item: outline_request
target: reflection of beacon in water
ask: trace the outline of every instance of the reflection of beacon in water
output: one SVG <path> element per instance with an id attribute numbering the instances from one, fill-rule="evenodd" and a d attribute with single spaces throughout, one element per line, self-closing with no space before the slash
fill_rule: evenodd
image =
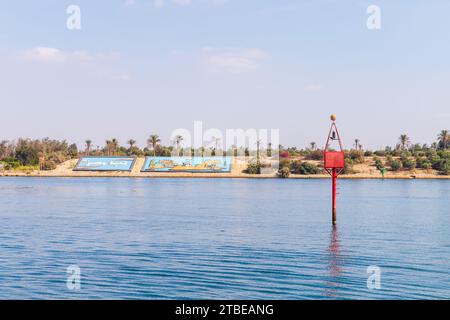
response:
<path id="1" fill-rule="evenodd" d="M 325 288 L 325 296 L 332 298 L 339 298 L 339 289 L 341 281 L 341 277 L 343 273 L 343 263 L 341 253 L 340 243 L 338 231 L 336 226 L 333 226 L 330 237 L 330 242 L 328 248 L 328 279 Z"/>

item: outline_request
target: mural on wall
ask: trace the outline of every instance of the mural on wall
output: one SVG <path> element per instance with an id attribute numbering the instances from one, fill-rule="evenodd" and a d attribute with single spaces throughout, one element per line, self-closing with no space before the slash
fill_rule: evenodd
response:
<path id="1" fill-rule="evenodd" d="M 215 173 L 213 172 L 222 173 L 231 172 L 232 157 L 146 157 L 142 170 L 142 172 L 181 172 L 204 173 Z"/>
<path id="2" fill-rule="evenodd" d="M 136 157 L 125 157 L 120 156 L 118 157 L 81 157 L 73 170 L 76 171 L 131 171 L 135 163 Z"/>

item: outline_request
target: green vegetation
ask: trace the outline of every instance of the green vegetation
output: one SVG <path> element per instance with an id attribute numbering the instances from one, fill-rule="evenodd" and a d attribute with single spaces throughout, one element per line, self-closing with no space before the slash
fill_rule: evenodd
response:
<path id="1" fill-rule="evenodd" d="M 308 175 L 312 175 L 321 173 L 322 171 L 319 167 L 312 163 L 300 161 L 298 159 L 297 161 L 293 161 L 290 163 L 290 167 L 292 174 Z"/>
<path id="2" fill-rule="evenodd" d="M 21 138 L 14 141 L 0 140 L 0 170 L 7 170 L 31 171 L 36 169 L 47 170 L 52 170 L 64 161 L 85 155 L 97 156 L 171 156 L 176 149 L 180 153 L 205 156 L 219 154 L 219 139 L 214 139 L 215 146 L 210 148 L 201 147 L 196 150 L 191 148 L 184 150 L 182 146 L 183 142 L 183 136 L 176 136 L 171 146 L 165 146 L 161 144 L 161 140 L 157 134 L 151 134 L 147 141 L 146 147 L 142 149 L 137 146 L 136 140 L 128 139 L 125 146 L 121 146 L 117 138 L 113 138 L 106 140 L 103 147 L 95 146 L 92 140 L 86 139 L 84 143 L 84 150 L 79 151 L 76 144 L 70 144 L 64 140 L 60 141 L 47 138 L 39 140 L 25 139 Z M 450 135 L 448 130 L 441 130 L 436 136 L 437 140 L 428 145 L 426 144 L 411 143 L 411 139 L 404 133 L 400 136 L 395 147 L 386 147 L 382 150 L 363 150 L 360 139 L 354 139 L 353 148 L 345 151 L 345 166 L 343 173 L 348 174 L 353 173 L 355 165 L 367 163 L 366 158 L 373 157 L 374 167 L 383 174 L 387 170 L 394 172 L 405 171 L 425 170 L 445 175 L 450 175 Z M 286 177 L 291 174 L 310 175 L 325 173 L 322 167 L 323 152 L 314 141 L 304 148 L 277 146 L 280 157 L 280 166 L 279 177 Z M 256 160 L 249 164 L 245 172 L 252 174 L 260 174 L 263 166 L 260 162 L 264 161 L 260 155 L 260 141 L 256 154 Z M 242 147 L 232 146 L 226 152 L 235 156 L 239 154 L 251 155 L 254 151 Z M 270 157 L 276 149 L 269 143 L 266 149 Z"/>
<path id="3" fill-rule="evenodd" d="M 407 170 L 412 170 L 416 168 L 416 162 L 415 160 L 410 158 L 410 157 L 406 155 L 402 155 L 400 158 L 401 163 L 403 168 Z"/>
<path id="4" fill-rule="evenodd" d="M 390 161 L 390 166 L 392 171 L 399 171 L 402 167 L 402 162 L 398 160 L 394 160 Z"/>
<path id="5" fill-rule="evenodd" d="M 3 165 L 4 169 L 9 170 L 16 170 L 27 171 L 39 169 L 40 165 L 43 170 L 50 170 L 55 168 L 57 164 L 77 156 L 78 154 L 78 150 L 76 144 L 68 144 L 64 139 L 63 141 L 51 140 L 47 138 L 40 140 L 23 139 L 22 138 L 14 142 L 4 141 L 0 142 L 0 161 Z"/>
<path id="6" fill-rule="evenodd" d="M 305 160 L 313 160 L 318 161 L 323 160 L 324 155 L 323 154 L 323 150 L 306 150 L 300 154 L 302 154 L 304 156 Z"/>
<path id="7" fill-rule="evenodd" d="M 249 163 L 246 170 L 244 172 L 248 174 L 261 174 L 261 164 L 257 163 Z"/>
<path id="8" fill-rule="evenodd" d="M 344 174 L 350 174 L 354 173 L 353 166 L 355 161 L 350 158 L 345 158 L 344 166 L 345 164 L 345 166 L 342 172 Z"/>
<path id="9" fill-rule="evenodd" d="M 283 167 L 278 170 L 278 176 L 281 178 L 288 178 L 290 174 L 290 169 L 287 167 Z"/>

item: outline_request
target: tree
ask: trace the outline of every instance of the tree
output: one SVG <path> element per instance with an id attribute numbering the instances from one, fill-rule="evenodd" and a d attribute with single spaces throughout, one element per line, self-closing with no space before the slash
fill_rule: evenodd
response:
<path id="1" fill-rule="evenodd" d="M 106 140 L 105 143 L 106 146 L 105 147 L 107 151 L 107 155 L 110 156 L 111 154 L 112 144 L 111 140 Z"/>
<path id="2" fill-rule="evenodd" d="M 443 150 L 447 149 L 450 139 L 450 135 L 448 130 L 442 130 L 439 134 L 438 136 L 439 148 L 443 149 Z"/>
<path id="3" fill-rule="evenodd" d="M 220 138 L 213 137 L 213 140 L 215 144 L 214 152 L 214 156 L 217 156 L 218 145 L 221 140 Z"/>
<path id="4" fill-rule="evenodd" d="M 136 143 L 136 141 L 132 139 L 130 139 L 126 142 L 130 145 L 130 151 Z"/>
<path id="5" fill-rule="evenodd" d="M 402 150 L 405 150 L 409 144 L 410 143 L 410 139 L 406 134 L 402 134 L 399 138 L 399 142 Z"/>
<path id="6" fill-rule="evenodd" d="M 310 145 L 312 151 L 313 149 L 313 152 L 316 148 L 316 143 L 315 142 L 311 142 Z"/>
<path id="7" fill-rule="evenodd" d="M 7 155 L 8 145 L 8 141 L 6 140 L 2 140 L 4 141 L 0 141 L 0 160 L 6 157 Z"/>
<path id="8" fill-rule="evenodd" d="M 156 156 L 156 148 L 157 146 L 161 141 L 158 135 L 154 134 L 152 134 L 147 141 L 147 146 L 153 150 L 153 156 Z"/>
<path id="9" fill-rule="evenodd" d="M 106 140 L 106 148 L 108 156 L 114 155 L 116 154 L 118 149 L 119 149 L 119 143 L 117 139 L 115 138 L 114 138 L 110 140 Z"/>
<path id="10" fill-rule="evenodd" d="M 39 162 L 39 154 L 43 148 L 41 144 L 38 140 L 33 141 L 29 139 L 19 139 L 16 146 L 15 153 L 15 158 L 23 165 L 37 165 Z"/>
<path id="11" fill-rule="evenodd" d="M 88 140 L 85 141 L 86 145 L 86 154 L 89 155 L 91 150 L 92 142 L 92 141 L 88 139 Z"/>
<path id="12" fill-rule="evenodd" d="M 183 136 L 179 135 L 178 134 L 175 138 L 175 140 L 174 140 L 176 145 L 177 151 L 178 156 L 179 154 L 179 147 L 183 140 L 184 139 Z"/>
<path id="13" fill-rule="evenodd" d="M 260 165 L 260 145 L 261 141 L 259 140 L 257 140 L 257 164 Z"/>
<path id="14" fill-rule="evenodd" d="M 355 139 L 354 141 L 355 145 L 355 149 L 358 150 L 359 150 L 359 146 L 360 140 L 359 139 Z"/>
<path id="15" fill-rule="evenodd" d="M 114 137 L 111 141 L 111 145 L 112 153 L 113 155 L 117 155 L 117 152 L 119 148 L 119 143 L 117 139 L 115 138 Z"/>
<path id="16" fill-rule="evenodd" d="M 270 157 L 272 156 L 272 143 L 269 142 L 267 146 L 267 156 Z"/>
<path id="17" fill-rule="evenodd" d="M 78 149 L 76 144 L 74 143 L 72 143 L 72 144 L 68 146 L 67 151 L 68 155 L 73 158 L 74 156 L 75 158 L 78 154 Z"/>

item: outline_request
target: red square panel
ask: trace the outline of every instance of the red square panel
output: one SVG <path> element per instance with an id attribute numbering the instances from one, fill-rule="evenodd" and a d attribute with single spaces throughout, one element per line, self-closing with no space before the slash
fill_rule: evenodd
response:
<path id="1" fill-rule="evenodd" d="M 344 152 L 328 151 L 326 151 L 324 155 L 324 166 L 326 169 L 339 168 L 344 168 L 345 164 L 344 159 Z"/>

